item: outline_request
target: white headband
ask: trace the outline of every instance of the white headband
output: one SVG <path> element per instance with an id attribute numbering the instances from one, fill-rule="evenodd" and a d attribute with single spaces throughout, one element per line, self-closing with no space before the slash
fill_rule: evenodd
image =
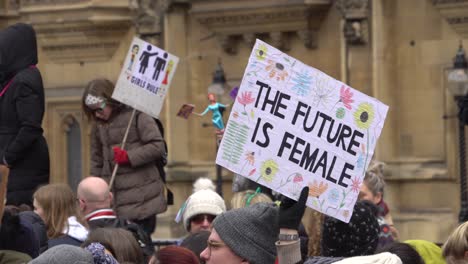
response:
<path id="1" fill-rule="evenodd" d="M 105 100 L 104 98 L 96 96 L 94 96 L 90 94 L 88 94 L 85 100 L 85 105 L 89 106 L 93 106 L 97 104 L 103 103 Z"/>

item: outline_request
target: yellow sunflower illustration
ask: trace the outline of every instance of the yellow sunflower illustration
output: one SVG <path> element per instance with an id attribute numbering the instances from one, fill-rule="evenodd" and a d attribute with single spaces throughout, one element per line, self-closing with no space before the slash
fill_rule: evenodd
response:
<path id="1" fill-rule="evenodd" d="M 270 159 L 265 161 L 264 161 L 261 167 L 261 174 L 260 176 L 263 180 L 267 182 L 271 182 L 274 178 L 276 174 L 278 171 L 278 165 L 274 160 Z"/>
<path id="2" fill-rule="evenodd" d="M 364 102 L 359 105 L 357 109 L 354 113 L 354 119 L 357 126 L 361 129 L 368 129 L 372 123 L 374 118 L 374 110 L 373 105 L 370 104 L 366 102 Z"/>
<path id="3" fill-rule="evenodd" d="M 266 45 L 262 44 L 261 43 L 256 51 L 256 56 L 258 60 L 263 60 L 265 59 L 267 54 L 267 50 L 268 50 Z"/>

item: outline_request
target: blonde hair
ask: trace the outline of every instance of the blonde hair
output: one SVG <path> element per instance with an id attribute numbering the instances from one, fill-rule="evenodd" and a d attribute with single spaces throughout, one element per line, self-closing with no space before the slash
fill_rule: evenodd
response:
<path id="1" fill-rule="evenodd" d="M 383 195 L 385 186 L 384 176 L 383 175 L 383 171 L 385 164 L 382 162 L 376 161 L 372 161 L 369 166 L 366 172 L 364 179 L 364 183 L 369 190 L 371 191 L 374 196 L 380 193 Z"/>
<path id="2" fill-rule="evenodd" d="M 42 208 L 44 216 L 44 220 L 49 238 L 56 238 L 62 236 L 65 229 L 68 229 L 68 218 L 72 216 L 76 217 L 78 222 L 87 228 L 86 222 L 82 219 L 76 199 L 74 194 L 70 187 L 65 184 L 59 183 L 57 184 L 49 184 L 41 187 L 34 193 L 33 197 L 40 207 Z"/>
<path id="3" fill-rule="evenodd" d="M 443 256 L 445 257 L 448 264 L 453 264 L 464 263 L 465 254 L 468 250 L 468 221 L 467 221 L 456 228 L 451 234 L 443 246 L 442 251 Z"/>
<path id="4" fill-rule="evenodd" d="M 253 204 L 265 202 L 268 203 L 272 203 L 272 199 L 267 195 L 260 192 L 255 191 L 251 190 L 245 190 L 247 191 L 238 192 L 234 194 L 231 200 L 231 209 L 236 209 L 246 207 Z"/>

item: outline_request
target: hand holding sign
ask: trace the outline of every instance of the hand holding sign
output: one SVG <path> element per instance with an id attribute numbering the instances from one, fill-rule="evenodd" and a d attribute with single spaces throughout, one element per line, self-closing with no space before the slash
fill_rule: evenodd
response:
<path id="1" fill-rule="evenodd" d="M 308 197 L 309 189 L 308 187 L 304 187 L 301 192 L 301 193 L 297 202 L 285 196 L 282 200 L 280 205 L 279 216 L 279 227 L 282 228 L 297 230 L 305 211 L 306 203 Z"/>

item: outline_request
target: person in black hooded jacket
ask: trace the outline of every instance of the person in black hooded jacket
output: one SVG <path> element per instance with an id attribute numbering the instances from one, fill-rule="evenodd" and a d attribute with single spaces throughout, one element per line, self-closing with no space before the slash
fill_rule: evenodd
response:
<path id="1" fill-rule="evenodd" d="M 15 205 L 26 204 L 32 206 L 32 195 L 37 186 L 48 183 L 49 177 L 49 154 L 47 145 L 41 125 L 44 113 L 44 90 L 40 72 L 35 66 L 38 62 L 36 37 L 34 29 L 30 25 L 19 23 L 0 31 L 0 164 L 4 164 L 10 168 L 7 196 L 7 204 Z"/>

